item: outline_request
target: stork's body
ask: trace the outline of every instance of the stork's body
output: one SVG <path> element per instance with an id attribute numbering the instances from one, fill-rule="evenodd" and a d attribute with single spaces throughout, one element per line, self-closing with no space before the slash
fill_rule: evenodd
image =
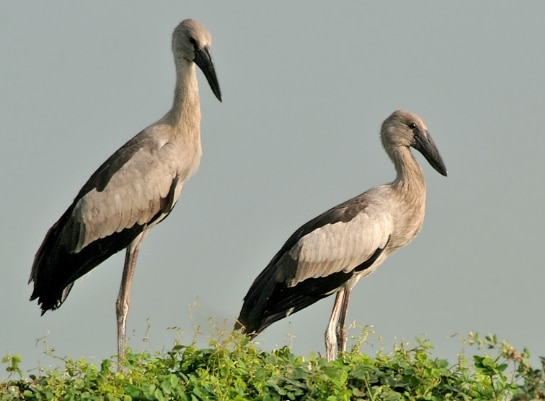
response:
<path id="1" fill-rule="evenodd" d="M 381 137 L 384 148 L 395 165 L 397 176 L 392 183 L 373 188 L 323 213 L 300 227 L 287 241 L 253 283 L 245 298 L 235 329 L 239 329 L 251 336 L 257 335 L 272 323 L 300 310 L 327 296 L 337 293 L 329 325 L 326 331 L 326 353 L 329 360 L 335 359 L 337 351 L 344 351 L 346 346 L 345 320 L 351 291 L 359 279 L 370 274 L 393 252 L 409 243 L 421 230 L 424 219 L 426 191 L 422 170 L 408 148 L 412 146 L 419 150 L 439 173 L 446 175 L 446 168 L 422 120 L 414 114 L 404 111 L 396 111 L 384 121 L 381 131 Z"/>
<path id="2" fill-rule="evenodd" d="M 209 50 L 211 38 L 205 27 L 193 20 L 183 20 L 173 32 L 172 45 L 177 74 L 173 106 L 160 120 L 148 127 L 131 139 L 102 164 L 82 188 L 68 209 L 50 229 L 36 255 L 29 280 L 35 282 L 31 300 L 37 299 L 43 313 L 59 308 L 68 295 L 75 281 L 118 251 L 127 249 L 121 285 L 116 307 L 118 326 L 118 353 L 120 360 L 124 357 L 126 320 L 130 302 L 130 288 L 140 244 L 150 228 L 161 221 L 169 214 L 179 197 L 184 183 L 198 168 L 201 156 L 200 127 L 200 105 L 195 63 L 202 69 L 216 97 L 221 101 L 221 93 Z"/>

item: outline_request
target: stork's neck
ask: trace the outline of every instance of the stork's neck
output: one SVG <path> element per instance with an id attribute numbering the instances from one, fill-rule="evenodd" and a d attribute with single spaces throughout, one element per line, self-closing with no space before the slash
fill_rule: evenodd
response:
<path id="1" fill-rule="evenodd" d="M 200 129 L 200 118 L 201 120 L 199 93 L 197 84 L 195 64 L 186 60 L 181 60 L 176 63 L 176 68 L 177 76 L 173 103 L 172 107 L 163 119 L 179 132 L 196 132 L 198 136 Z"/>
<path id="2" fill-rule="evenodd" d="M 415 158 L 408 147 L 400 146 L 395 148 L 394 152 L 390 155 L 394 163 L 397 175 L 392 185 L 397 190 L 403 192 L 405 196 L 423 201 L 425 201 L 426 188 L 422 170 Z"/>

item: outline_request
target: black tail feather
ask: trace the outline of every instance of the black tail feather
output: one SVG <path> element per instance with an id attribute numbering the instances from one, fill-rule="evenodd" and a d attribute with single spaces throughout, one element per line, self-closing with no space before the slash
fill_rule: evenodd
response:
<path id="1" fill-rule="evenodd" d="M 49 310 L 54 310 L 60 307 L 68 295 L 75 281 L 114 254 L 127 247 L 143 230 L 145 226 L 137 225 L 93 242 L 77 253 L 71 253 L 61 241 L 63 228 L 72 211 L 71 206 L 48 232 L 35 257 L 29 282 L 34 282 L 34 288 L 30 300 L 37 299 L 43 313 Z"/>
<path id="2" fill-rule="evenodd" d="M 353 276 L 354 271 L 346 273 L 341 271 L 326 277 L 312 278 L 303 281 L 290 288 L 285 282 L 277 282 L 274 278 L 276 269 L 272 266 L 268 266 L 256 279 L 245 298 L 235 329 L 240 329 L 251 337 L 254 337 L 273 323 L 313 304 L 321 299 L 334 293 Z"/>

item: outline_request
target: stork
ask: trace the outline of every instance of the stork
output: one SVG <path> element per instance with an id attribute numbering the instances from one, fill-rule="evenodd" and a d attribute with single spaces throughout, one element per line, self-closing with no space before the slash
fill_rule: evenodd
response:
<path id="1" fill-rule="evenodd" d="M 423 121 L 413 113 L 397 110 L 383 122 L 380 135 L 383 147 L 394 164 L 397 175 L 394 181 L 385 185 L 375 187 L 351 199 L 332 208 L 309 221 L 294 232 L 254 281 L 246 295 L 235 327 L 252 338 L 273 323 L 290 315 L 336 292 L 336 296 L 329 324 L 325 333 L 326 356 L 329 361 L 335 359 L 337 352 L 344 352 L 346 348 L 347 333 L 345 323 L 350 294 L 358 280 L 374 272 L 390 254 L 409 243 L 420 231 L 424 221 L 426 189 L 422 170 L 410 150 L 410 146 L 421 152 L 435 170 L 446 177 L 448 171 Z"/>
<path id="2" fill-rule="evenodd" d="M 176 70 L 176 83 L 172 107 L 161 119 L 146 128 L 127 142 L 110 157 L 93 173 L 65 212 L 49 230 L 35 256 L 30 276 L 29 283 L 35 282 L 30 301 L 37 299 L 43 315 L 46 311 L 58 309 L 66 299 L 76 280 L 119 251 L 126 248 L 126 253 L 121 283 L 116 305 L 118 352 L 119 361 L 124 359 L 126 335 L 126 321 L 130 303 L 130 291 L 140 245 L 149 230 L 169 214 L 179 198 L 184 183 L 197 170 L 201 158 L 200 125 L 201 114 L 195 64 L 202 70 L 215 96 L 221 101 L 221 92 L 210 52 L 211 36 L 207 29 L 195 20 L 185 19 L 175 29 L 172 36 L 172 48 Z"/>

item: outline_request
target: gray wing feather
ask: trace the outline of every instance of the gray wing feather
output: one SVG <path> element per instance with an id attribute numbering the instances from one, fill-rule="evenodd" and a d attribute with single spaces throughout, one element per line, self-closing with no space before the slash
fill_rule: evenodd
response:
<path id="1" fill-rule="evenodd" d="M 118 170 L 114 172 L 107 168 L 97 172 L 96 182 L 103 182 L 102 176 L 108 176 L 107 183 L 101 188 L 96 186 L 82 196 L 77 202 L 72 212 L 71 227 L 64 230 L 68 237 L 63 241 L 72 252 L 78 252 L 93 241 L 134 226 L 135 224 L 146 225 L 160 213 L 162 200 L 168 196 L 172 188 L 172 184 L 180 174 L 180 156 L 173 144 L 164 139 L 158 139 L 144 133 L 118 151 L 112 158 L 111 163 Z M 183 181 L 178 181 L 172 206 L 179 197 Z M 126 160 L 121 166 L 116 165 L 116 159 Z M 132 153 L 127 157 L 126 152 Z"/>
<path id="2" fill-rule="evenodd" d="M 393 229 L 393 220 L 391 215 L 387 213 L 382 213 L 379 205 L 368 204 L 364 209 L 348 222 L 337 222 L 320 227 L 302 237 L 285 256 L 297 261 L 297 268 L 293 277 L 287 280 L 287 285 L 291 287 L 309 278 L 325 277 L 338 272 L 349 272 L 373 256 L 377 249 L 382 249 L 386 246 Z"/>

